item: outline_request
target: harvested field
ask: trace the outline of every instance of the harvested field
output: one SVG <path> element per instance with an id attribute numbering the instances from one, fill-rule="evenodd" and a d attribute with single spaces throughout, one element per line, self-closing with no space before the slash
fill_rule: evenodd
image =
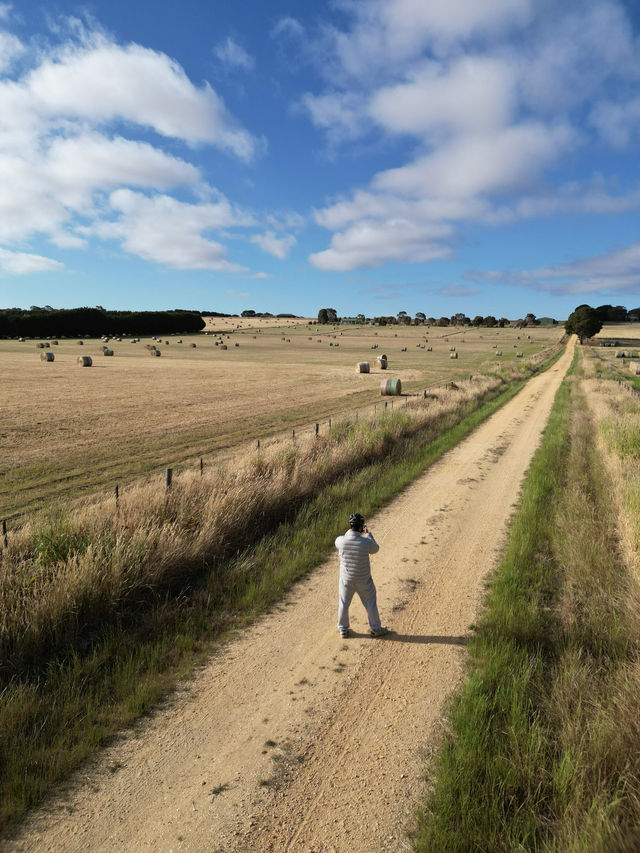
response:
<path id="1" fill-rule="evenodd" d="M 0 361 L 4 367 L 6 407 L 0 431 L 4 452 L 0 467 L 0 518 L 49 505 L 54 498 L 78 495 L 129 482 L 144 474 L 278 434 L 292 428 L 301 429 L 344 412 L 379 402 L 381 377 L 400 378 L 406 394 L 471 374 L 504 368 L 516 359 L 516 347 L 528 357 L 561 338 L 562 328 L 535 328 L 527 339 L 527 330 L 406 327 L 320 327 L 292 321 L 285 328 L 268 320 L 244 320 L 254 325 L 234 332 L 228 323 L 245 318 L 208 318 L 219 335 L 171 336 L 169 345 L 155 342 L 163 357 L 151 360 L 146 346 L 154 343 L 149 337 L 132 344 L 129 338 L 115 344 L 113 358 L 102 359 L 102 341 L 84 339 L 84 354 L 94 357 L 91 370 L 77 369 L 78 339 L 60 339 L 54 364 L 42 364 L 33 341 L 0 340 Z M 390 359 L 385 373 L 373 362 L 371 375 L 355 375 L 353 364 L 368 359 L 371 347 L 377 343 Z M 224 327 L 224 344 L 240 343 L 224 351 L 215 343 Z M 494 343 L 504 348 L 505 355 L 496 362 Z M 455 344 L 459 360 L 449 360 L 449 346 Z M 421 349 L 426 337 L 433 350 Z"/>

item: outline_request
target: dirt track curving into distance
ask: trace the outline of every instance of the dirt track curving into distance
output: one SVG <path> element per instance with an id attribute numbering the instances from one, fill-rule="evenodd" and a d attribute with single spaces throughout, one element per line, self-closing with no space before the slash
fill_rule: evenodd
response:
<path id="1" fill-rule="evenodd" d="M 383 620 L 395 633 L 375 641 L 366 636 L 364 611 L 357 599 L 352 606 L 353 639 L 341 640 L 336 631 L 337 561 L 334 556 L 294 589 L 282 606 L 225 646 L 167 706 L 104 752 L 96 763 L 79 773 L 68 792 L 31 817 L 5 849 L 13 851 L 193 851 L 327 851 L 361 853 L 408 850 L 404 833 L 423 792 L 423 761 L 439 739 L 444 703 L 462 679 L 466 639 L 481 602 L 484 581 L 495 566 L 522 481 L 547 419 L 555 394 L 573 355 L 573 341 L 558 363 L 547 372 L 531 380 L 518 395 L 368 523 L 382 548 L 372 561 Z"/>

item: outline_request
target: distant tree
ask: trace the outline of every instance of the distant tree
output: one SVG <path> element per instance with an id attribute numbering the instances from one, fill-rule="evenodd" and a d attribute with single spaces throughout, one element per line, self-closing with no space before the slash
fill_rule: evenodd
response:
<path id="1" fill-rule="evenodd" d="M 597 313 L 603 323 L 610 322 L 623 322 L 627 320 L 628 316 L 627 309 L 623 306 L 614 306 L 607 304 L 594 309 Z"/>
<path id="2" fill-rule="evenodd" d="M 254 311 L 256 310 L 246 309 L 248 310 L 243 310 L 241 313 L 241 317 L 246 318 L 251 317 L 255 317 L 256 312 Z"/>
<path id="3" fill-rule="evenodd" d="M 437 322 L 436 318 L 435 318 L 432 316 L 431 316 L 427 318 L 427 325 L 432 326 L 432 325 L 435 326 Z"/>
<path id="4" fill-rule="evenodd" d="M 472 325 L 477 327 L 483 325 L 484 321 L 484 318 L 480 315 L 476 315 L 472 321 Z"/>
<path id="5" fill-rule="evenodd" d="M 500 328 L 504 328 L 504 327 L 509 325 L 509 321 L 506 317 L 501 317 L 498 321 L 498 325 Z"/>
<path id="6" fill-rule="evenodd" d="M 467 325 L 471 322 L 469 318 L 462 312 L 458 312 L 452 316 L 450 321 L 452 325 L 458 325 L 462 326 Z"/>
<path id="7" fill-rule="evenodd" d="M 416 312 L 415 317 L 416 323 L 424 323 L 426 320 L 426 315 L 422 312 Z"/>
<path id="8" fill-rule="evenodd" d="M 328 322 L 332 323 L 336 323 L 338 320 L 338 316 L 336 310 L 333 308 L 327 308 L 326 311 L 327 309 Z"/>
<path id="9" fill-rule="evenodd" d="M 534 326 L 539 324 L 539 322 L 536 318 L 535 314 L 527 313 L 524 319 L 523 324 L 525 326 Z"/>
<path id="10" fill-rule="evenodd" d="M 442 316 L 437 322 L 437 326 L 445 327 L 450 325 L 450 321 L 448 317 L 446 317 Z"/>
<path id="11" fill-rule="evenodd" d="M 569 334 L 576 334 L 583 345 L 585 338 L 591 338 L 601 330 L 603 324 L 596 310 L 587 305 L 581 305 L 571 314 L 565 323 L 565 331 Z"/>
<path id="12" fill-rule="evenodd" d="M 328 312 L 326 308 L 321 308 L 318 313 L 317 321 L 321 324 L 327 324 L 329 321 Z"/>
<path id="13" fill-rule="evenodd" d="M 357 315 L 357 319 L 359 323 L 364 323 L 366 319 L 364 314 L 360 313 Z"/>

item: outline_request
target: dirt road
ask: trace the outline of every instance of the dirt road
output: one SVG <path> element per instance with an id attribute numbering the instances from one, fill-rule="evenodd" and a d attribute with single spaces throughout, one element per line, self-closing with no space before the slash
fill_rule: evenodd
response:
<path id="1" fill-rule="evenodd" d="M 408 849 L 403 834 L 423 791 L 423 759 L 438 741 L 443 705 L 462 678 L 466 640 L 480 603 L 485 579 L 495 566 L 521 483 L 574 350 L 572 345 L 552 369 L 530 381 L 515 398 L 368 523 L 382 548 L 372 560 L 383 620 L 395 633 L 376 641 L 367 636 L 363 609 L 357 599 L 352 606 L 353 639 L 341 640 L 336 632 L 337 560 L 332 558 L 292 592 L 282 606 L 229 644 L 163 710 L 103 754 L 95 765 L 79 774 L 69 793 L 32 817 L 7 849 L 14 851 L 281 851 L 375 853 Z"/>

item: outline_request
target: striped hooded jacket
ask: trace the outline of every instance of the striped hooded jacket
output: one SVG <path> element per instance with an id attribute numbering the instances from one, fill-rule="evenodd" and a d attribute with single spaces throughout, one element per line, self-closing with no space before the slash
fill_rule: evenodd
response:
<path id="1" fill-rule="evenodd" d="M 366 580 L 371 576 L 369 556 L 378 552 L 379 546 L 370 532 L 362 534 L 350 528 L 345 534 L 336 538 L 335 545 L 338 550 L 340 559 L 340 577 L 344 580 Z"/>

